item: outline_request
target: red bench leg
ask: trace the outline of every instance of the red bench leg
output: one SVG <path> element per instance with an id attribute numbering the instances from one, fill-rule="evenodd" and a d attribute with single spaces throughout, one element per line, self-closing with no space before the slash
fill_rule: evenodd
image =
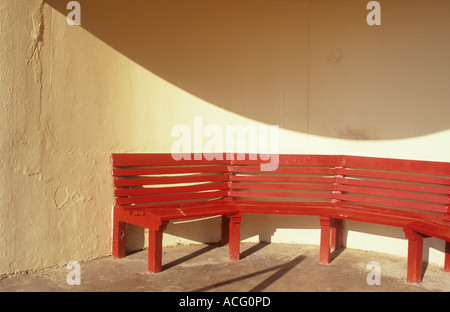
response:
<path id="1" fill-rule="evenodd" d="M 228 215 L 224 215 L 221 219 L 221 244 L 223 245 L 227 245 L 229 242 L 229 238 L 230 222 L 230 218 Z"/>
<path id="2" fill-rule="evenodd" d="M 334 250 L 341 248 L 342 242 L 342 220 L 340 219 L 332 219 L 331 226 L 331 249 Z"/>
<path id="3" fill-rule="evenodd" d="M 450 242 L 447 241 L 445 247 L 445 259 L 444 270 L 448 272 L 450 272 Z"/>
<path id="4" fill-rule="evenodd" d="M 229 228 L 229 251 L 230 259 L 233 260 L 239 260 L 240 256 L 240 232 L 241 214 L 235 214 L 237 215 L 233 215 L 230 217 Z"/>
<path id="5" fill-rule="evenodd" d="M 424 236 L 419 233 L 410 230 L 404 229 L 405 235 L 408 240 L 408 259 L 407 278 L 407 282 L 412 283 L 420 283 L 422 280 L 422 272 L 423 250 L 423 240 Z"/>
<path id="6" fill-rule="evenodd" d="M 331 223 L 331 219 L 328 217 L 320 217 L 321 232 L 320 249 L 319 263 L 322 264 L 328 264 L 330 261 L 330 239 Z"/>
<path id="7" fill-rule="evenodd" d="M 122 222 L 120 221 L 114 220 L 113 227 L 113 233 L 112 252 L 112 256 L 116 258 L 120 258 L 125 257 L 125 246 L 126 226 L 126 222 Z"/>
<path id="8" fill-rule="evenodd" d="M 162 246 L 163 232 L 167 226 L 168 222 L 164 222 L 156 226 L 149 227 L 149 233 L 148 256 L 148 269 L 150 272 L 157 273 L 161 271 L 162 267 Z"/>

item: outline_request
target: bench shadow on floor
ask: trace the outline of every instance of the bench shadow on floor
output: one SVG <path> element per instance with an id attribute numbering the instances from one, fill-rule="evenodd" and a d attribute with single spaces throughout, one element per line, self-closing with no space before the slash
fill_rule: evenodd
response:
<path id="1" fill-rule="evenodd" d="M 264 290 L 279 279 L 286 274 L 293 268 L 301 262 L 306 257 L 302 255 L 303 256 L 299 256 L 288 262 L 280 265 L 273 266 L 269 268 L 261 270 L 241 276 L 224 281 L 213 284 L 208 286 L 193 290 L 193 292 L 199 292 L 210 291 L 220 287 L 235 283 L 240 282 L 244 280 L 253 278 L 260 275 L 265 274 L 269 272 L 275 272 L 248 291 L 251 292 L 260 292 Z"/>
<path id="2" fill-rule="evenodd" d="M 301 255 L 288 262 L 267 268 L 238 277 L 215 283 L 211 285 L 192 290 L 194 292 L 212 291 L 218 288 L 262 275 L 270 272 L 274 272 L 271 275 L 248 291 L 251 292 L 260 292 L 264 290 L 287 273 L 306 258 L 306 256 Z M 163 270 L 169 269 L 207 253 L 217 248 L 223 247 L 223 245 L 219 243 L 211 243 L 194 252 L 169 262 L 163 265 Z M 240 261 L 259 251 L 270 244 L 270 242 L 261 242 L 244 250 L 240 255 Z"/>
<path id="3" fill-rule="evenodd" d="M 222 246 L 220 243 L 209 243 L 211 244 L 206 244 L 206 246 L 194 252 L 177 259 L 170 262 L 162 265 L 162 270 L 166 270 L 187 261 L 195 258 L 201 255 L 211 251 Z"/>

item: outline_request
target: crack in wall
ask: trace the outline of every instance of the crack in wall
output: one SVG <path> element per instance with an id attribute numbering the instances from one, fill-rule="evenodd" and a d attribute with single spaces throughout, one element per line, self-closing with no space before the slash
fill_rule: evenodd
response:
<path id="1" fill-rule="evenodd" d="M 43 0 L 41 0 L 39 6 L 32 17 L 33 27 L 33 43 L 31 47 L 31 52 L 29 57 L 27 60 L 27 64 L 35 63 L 36 57 L 39 61 L 41 54 L 40 56 L 40 52 L 43 42 L 45 26 L 44 23 L 44 4 Z"/>
<path id="2" fill-rule="evenodd" d="M 45 29 L 44 16 L 44 1 L 40 0 L 39 5 L 36 9 L 32 17 L 33 28 L 32 31 L 32 44 L 30 48 L 30 54 L 26 61 L 27 65 L 35 65 L 34 68 L 35 80 L 38 85 L 39 89 L 39 108 L 38 129 L 41 129 L 41 120 L 43 100 L 43 67 L 41 51 L 44 43 L 44 33 Z"/>

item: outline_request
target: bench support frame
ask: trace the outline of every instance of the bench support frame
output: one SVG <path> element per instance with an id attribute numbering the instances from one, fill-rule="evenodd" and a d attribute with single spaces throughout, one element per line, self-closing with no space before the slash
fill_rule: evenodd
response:
<path id="1" fill-rule="evenodd" d="M 407 272 L 407 282 L 412 283 L 420 283 L 422 280 L 422 273 L 423 251 L 423 240 L 426 236 L 417 232 L 408 229 L 404 229 L 405 236 L 408 240 L 408 249 Z"/>
<path id="2" fill-rule="evenodd" d="M 113 226 L 113 232 L 112 253 L 113 257 L 117 258 L 121 258 L 125 257 L 125 253 L 126 233 L 126 222 L 119 221 L 115 220 Z"/>
<path id="3" fill-rule="evenodd" d="M 233 215 L 230 217 L 229 226 L 229 256 L 230 260 L 239 260 L 240 258 L 240 227 L 242 216 L 240 213 L 239 214 Z"/>
<path id="4" fill-rule="evenodd" d="M 330 250 L 336 250 L 341 248 L 342 242 L 342 220 L 321 216 L 320 219 L 321 230 L 320 249 L 319 264 L 330 264 Z"/>

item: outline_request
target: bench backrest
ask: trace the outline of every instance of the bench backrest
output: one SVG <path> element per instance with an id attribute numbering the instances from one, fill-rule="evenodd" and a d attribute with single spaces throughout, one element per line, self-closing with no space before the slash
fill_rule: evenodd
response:
<path id="1" fill-rule="evenodd" d="M 116 201 L 116 205 L 130 207 L 140 207 L 141 205 L 178 204 L 185 202 L 200 202 L 226 199 L 244 200 L 318 202 L 331 202 L 337 205 L 345 205 L 358 208 L 358 205 L 417 210 L 435 213 L 450 213 L 450 163 L 339 155 L 278 155 L 278 165 L 275 171 L 261 171 L 262 160 L 254 155 L 246 154 L 244 159 L 228 154 L 188 154 L 174 156 L 168 154 L 113 154 L 113 171 Z"/>
<path id="2" fill-rule="evenodd" d="M 236 159 L 232 161 L 232 170 L 233 174 L 230 178 L 230 195 L 233 199 L 246 200 L 285 201 L 329 202 L 332 199 L 335 181 L 336 169 L 341 162 L 341 156 L 329 155 L 279 155 L 278 166 L 276 170 L 270 171 L 260 171 L 260 161 L 247 159 L 243 160 Z"/>
<path id="3" fill-rule="evenodd" d="M 138 208 L 144 205 L 167 205 L 174 204 L 210 201 L 223 199 L 228 196 L 228 167 L 225 160 L 207 159 L 202 154 L 199 160 L 193 155 L 184 155 L 185 159 L 189 156 L 191 160 L 182 159 L 177 161 L 172 154 L 125 154 L 112 154 L 114 185 L 115 189 L 116 205 L 125 207 Z"/>
<path id="4" fill-rule="evenodd" d="M 417 210 L 438 213 L 448 213 L 450 196 L 450 163 L 440 162 L 395 159 L 351 156 L 344 156 L 342 164 L 337 170 L 335 199 L 345 202 L 358 203 L 383 207 Z"/>
<path id="5" fill-rule="evenodd" d="M 369 157 L 337 155 L 280 155 L 278 170 L 265 172 L 261 171 L 257 160 L 233 160 L 232 165 L 233 174 L 230 178 L 230 194 L 234 199 L 243 200 L 288 201 L 306 201 L 311 202 L 330 201 L 336 205 L 345 205 L 357 208 L 361 205 L 376 207 L 423 211 L 437 213 L 449 213 L 450 201 L 450 163 Z"/>

